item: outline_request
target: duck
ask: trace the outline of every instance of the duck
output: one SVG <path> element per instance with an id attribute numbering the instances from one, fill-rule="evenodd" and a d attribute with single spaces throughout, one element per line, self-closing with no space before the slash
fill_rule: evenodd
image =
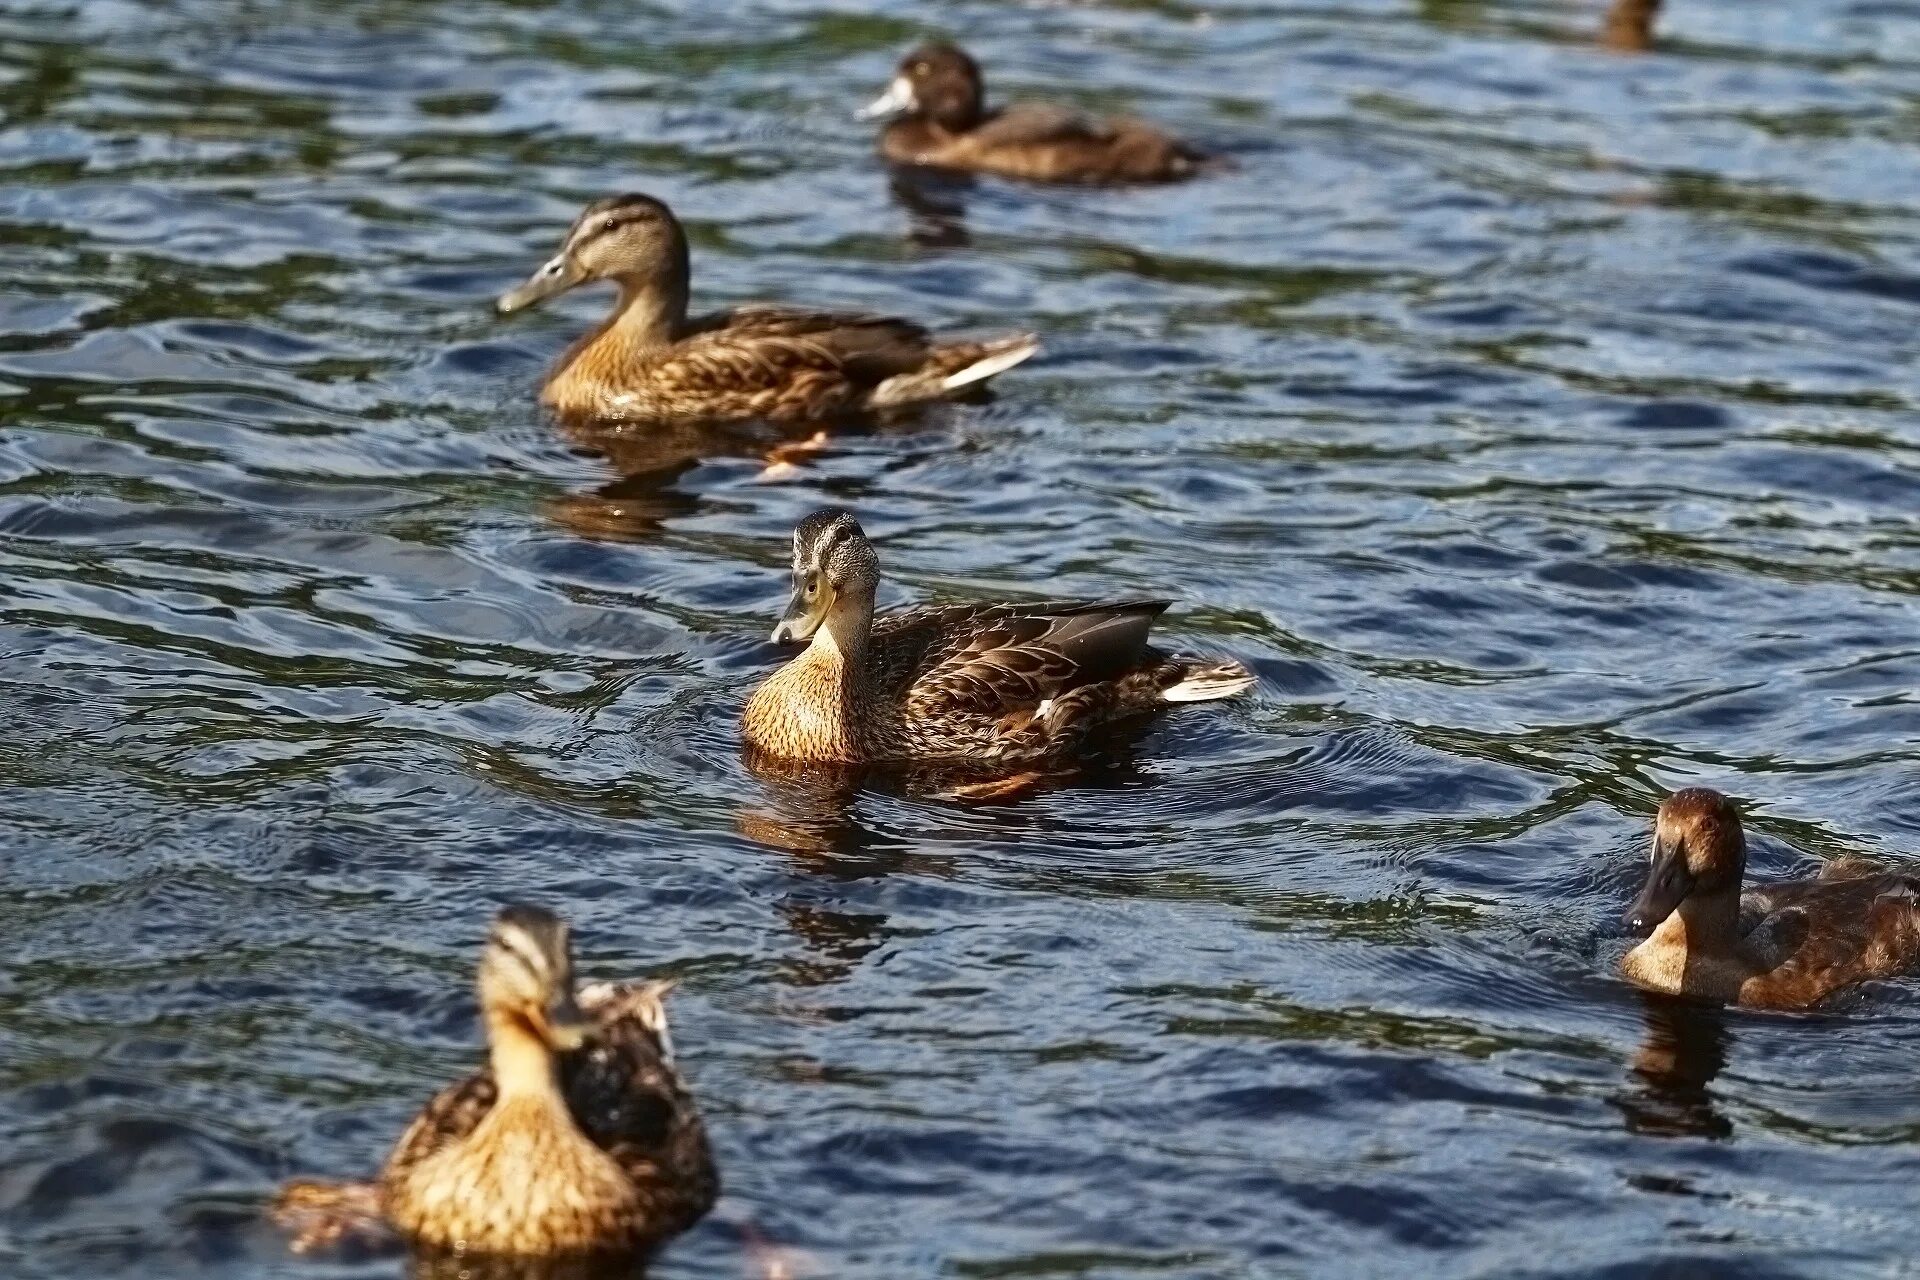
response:
<path id="1" fill-rule="evenodd" d="M 1641 53 L 1650 51 L 1654 46 L 1656 22 L 1663 0 L 1613 0 L 1608 9 L 1599 39 L 1601 47 L 1622 53 Z"/>
<path id="2" fill-rule="evenodd" d="M 1030 332 L 973 340 L 939 340 L 920 324 L 893 317 L 756 304 L 690 317 L 690 249 L 684 226 L 665 202 L 640 192 L 595 200 L 576 218 L 556 253 L 523 283 L 495 300 L 500 315 L 516 314 L 582 285 L 605 280 L 618 286 L 617 302 L 607 318 L 569 346 L 541 385 L 540 401 L 571 420 L 803 421 L 955 399 L 1036 354 L 1040 345 Z"/>
<path id="3" fill-rule="evenodd" d="M 792 599 L 773 633 L 774 643 L 805 642 L 807 647 L 755 689 L 744 709 L 741 734 L 751 749 L 778 759 L 823 765 L 936 760 L 999 765 L 1043 760 L 1072 752 L 1104 723 L 1180 703 L 1228 698 L 1253 686 L 1256 677 L 1241 663 L 1169 654 L 1148 644 L 1150 627 L 1171 602 L 1152 598 L 923 605 L 875 614 L 879 566 L 873 546 L 853 512 L 829 507 L 805 517 L 792 536 Z"/>
<path id="4" fill-rule="evenodd" d="M 556 914 L 537 906 L 510 903 L 495 915 L 479 962 L 478 991 L 488 1043 L 488 1064 L 434 1095 L 402 1134 L 373 1184 L 295 1181 L 282 1188 L 272 1216 L 295 1234 L 293 1249 L 304 1253 L 382 1224 L 422 1250 L 488 1257 L 641 1256 L 698 1221 L 715 1203 L 720 1186 L 700 1115 L 676 1065 L 663 1002 L 670 982 L 598 983 L 575 992 L 568 926 Z"/>
<path id="5" fill-rule="evenodd" d="M 904 57 L 886 91 L 857 114 L 863 119 L 889 118 L 877 141 L 881 156 L 897 165 L 978 172 L 1031 181 L 1095 185 L 1169 182 L 1191 178 L 1224 162 L 1142 120 L 1126 117 L 1096 119 L 1060 105 L 1020 101 L 998 109 L 987 108 L 981 67 L 968 53 L 950 42 L 932 42 L 916 48 Z"/>
<path id="6" fill-rule="evenodd" d="M 1805 1010 L 1860 982 L 1903 975 L 1920 962 L 1920 875 L 1891 871 L 1865 859 L 1851 857 L 1830 862 L 1817 878 L 1774 882 L 1742 892 L 1747 847 L 1734 803 L 1721 793 L 1707 788 L 1689 788 L 1670 795 L 1658 809 L 1647 883 L 1628 913 L 1628 928 L 1645 937 L 1621 961 L 1622 976 L 1646 990 L 1760 1009 Z"/>

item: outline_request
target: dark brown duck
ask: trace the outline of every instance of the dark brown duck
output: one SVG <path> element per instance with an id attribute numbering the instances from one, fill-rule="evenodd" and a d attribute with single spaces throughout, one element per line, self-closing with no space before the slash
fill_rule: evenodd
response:
<path id="1" fill-rule="evenodd" d="M 620 292 L 612 314 L 568 348 L 542 387 L 541 400 L 560 413 L 575 420 L 809 420 L 953 398 L 1033 355 L 1039 346 L 1029 333 L 974 341 L 938 341 L 919 324 L 888 317 L 757 304 L 690 317 L 690 252 L 684 228 L 665 203 L 641 193 L 596 200 L 576 219 L 556 255 L 496 303 L 501 314 L 523 310 L 581 285 L 607 279 Z"/>
<path id="2" fill-rule="evenodd" d="M 1149 123 L 1131 118 L 1095 119 L 1055 104 L 1019 102 L 994 110 L 986 106 L 981 68 L 966 52 L 948 43 L 931 43 L 906 55 L 887 91 L 860 113 L 863 118 L 894 117 L 880 134 L 879 149 L 893 163 L 982 172 L 1043 182 L 1098 184 L 1166 182 L 1190 177 L 1219 162 Z"/>
<path id="3" fill-rule="evenodd" d="M 1920 876 L 1892 872 L 1861 859 L 1844 859 L 1827 865 L 1817 879 L 1779 882 L 1742 892 L 1746 850 L 1740 820 L 1731 802 L 1718 792 L 1697 787 L 1677 792 L 1662 805 L 1657 817 L 1648 882 L 1629 913 L 1629 927 L 1649 935 L 1622 959 L 1622 974 L 1644 989 L 1762 1008 L 1803 1010 L 1856 983 L 1906 973 L 1920 961 Z"/>

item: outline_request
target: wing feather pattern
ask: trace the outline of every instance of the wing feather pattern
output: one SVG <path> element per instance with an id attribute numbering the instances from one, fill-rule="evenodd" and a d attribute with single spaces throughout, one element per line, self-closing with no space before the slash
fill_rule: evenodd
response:
<path id="1" fill-rule="evenodd" d="M 910 611 L 885 632 L 876 627 L 875 640 L 886 649 L 893 678 L 903 684 L 908 718 L 999 717 L 1018 712 L 1031 712 L 1041 703 L 1083 686 L 1113 680 L 1139 667 L 1153 656 L 1146 639 L 1153 621 L 1170 602 L 1149 600 L 1045 602 L 985 607 L 954 606 Z"/>

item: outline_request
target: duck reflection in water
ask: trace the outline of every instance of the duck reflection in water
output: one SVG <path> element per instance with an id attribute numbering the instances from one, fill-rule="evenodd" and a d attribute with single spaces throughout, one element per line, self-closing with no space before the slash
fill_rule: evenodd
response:
<path id="1" fill-rule="evenodd" d="M 889 195 L 908 214 L 908 237 L 914 244 L 931 249 L 967 248 L 972 244 L 967 222 L 966 196 L 975 188 L 974 179 L 964 174 L 897 165 L 888 168 Z"/>
<path id="2" fill-rule="evenodd" d="M 630 1259 L 578 1258 L 572 1259 L 494 1258 L 421 1251 L 410 1256 L 406 1270 L 407 1280 L 646 1280 L 650 1270 L 646 1262 Z M 750 1222 L 735 1224 L 745 1259 L 739 1273 L 745 1280 L 799 1280 L 824 1274 L 818 1261 L 805 1252 L 774 1243 Z"/>
<path id="3" fill-rule="evenodd" d="M 633 1260 L 582 1258 L 575 1259 L 491 1258 L 435 1252 L 419 1252 L 410 1257 L 407 1269 L 408 1280 L 644 1280 L 648 1272 L 644 1263 Z"/>
<path id="4" fill-rule="evenodd" d="M 1629 1131 L 1651 1136 L 1729 1138 L 1734 1126 L 1716 1107 L 1710 1085 L 1726 1065 L 1730 1039 L 1724 1007 L 1648 994 L 1642 996 L 1647 1035 L 1631 1063 L 1628 1087 L 1613 1099 Z"/>
<path id="5" fill-rule="evenodd" d="M 962 763 L 898 762 L 882 765 L 853 765 L 793 760 L 744 744 L 741 760 L 763 787 L 763 803 L 741 809 L 736 825 L 740 833 L 757 842 L 793 853 L 826 857 L 842 868 L 842 874 L 906 869 L 914 861 L 889 839 L 860 822 L 854 810 L 862 795 L 883 794 L 973 806 L 1006 805 L 1068 788 L 1129 789 L 1157 785 L 1159 779 L 1141 769 L 1137 748 L 1151 726 L 1137 723 L 1119 726 L 1095 749 L 1033 768 L 985 767 Z M 928 867 L 944 864 L 928 859 Z"/>
<path id="6" fill-rule="evenodd" d="M 918 766 L 890 767 L 794 761 L 750 746 L 743 747 L 742 761 L 763 787 L 763 802 L 741 809 L 736 826 L 748 839 L 833 866 L 837 875 L 854 878 L 904 869 L 911 860 L 893 841 L 863 823 L 855 812 L 862 795 L 875 792 L 938 800 L 1004 801 L 1031 795 L 1068 776 L 1064 770 L 1055 776 L 1024 771 L 1000 778 L 960 770 Z"/>
<path id="7" fill-rule="evenodd" d="M 666 522 L 699 513 L 702 498 L 680 487 L 685 477 L 703 463 L 726 458 L 760 463 L 754 481 L 771 483 L 795 478 L 837 438 L 853 438 L 873 431 L 873 420 L 789 425 L 757 423 L 665 424 L 644 430 L 562 420 L 557 425 L 574 453 L 604 461 L 618 477 L 584 491 L 569 494 L 551 501 L 549 511 L 554 521 L 586 538 L 621 540 L 651 540 Z"/>

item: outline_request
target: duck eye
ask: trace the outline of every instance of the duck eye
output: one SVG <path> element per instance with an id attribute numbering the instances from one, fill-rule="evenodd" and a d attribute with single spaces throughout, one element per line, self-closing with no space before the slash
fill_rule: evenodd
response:
<path id="1" fill-rule="evenodd" d="M 913 74 L 918 75 L 926 75 L 930 70 L 930 65 L 926 62 L 923 61 L 915 63 L 911 69 Z"/>
<path id="2" fill-rule="evenodd" d="M 806 588 L 805 594 L 810 599 L 814 598 L 817 594 L 818 590 L 818 582 L 817 578 L 809 578 Z"/>
<path id="3" fill-rule="evenodd" d="M 604 231 L 610 231 L 616 228 L 617 221 L 614 217 L 610 216 L 603 220 L 600 228 Z"/>

